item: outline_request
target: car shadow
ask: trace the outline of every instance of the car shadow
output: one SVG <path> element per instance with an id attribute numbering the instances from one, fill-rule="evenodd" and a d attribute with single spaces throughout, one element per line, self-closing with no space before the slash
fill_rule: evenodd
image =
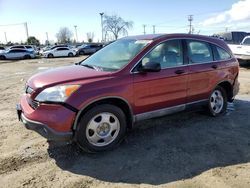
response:
<path id="1" fill-rule="evenodd" d="M 250 61 L 239 61 L 240 67 L 248 69 L 250 69 Z"/>
<path id="2" fill-rule="evenodd" d="M 215 168 L 250 162 L 250 125 L 249 121 L 250 113 L 250 102 L 239 100 L 235 100 L 234 104 L 229 105 L 226 115 L 216 118 L 210 117 L 200 112 L 185 112 L 169 116 L 141 122 L 139 127 L 129 133 L 124 141 L 119 147 L 112 151 L 94 154 L 88 154 L 81 151 L 76 145 L 72 144 L 67 145 L 63 144 L 59 145 L 55 143 L 49 143 L 48 152 L 51 158 L 55 159 L 57 165 L 62 169 L 76 174 L 89 176 L 107 182 L 120 182 L 134 184 L 145 184 L 158 185 L 180 180 L 191 178 L 211 169 Z"/>

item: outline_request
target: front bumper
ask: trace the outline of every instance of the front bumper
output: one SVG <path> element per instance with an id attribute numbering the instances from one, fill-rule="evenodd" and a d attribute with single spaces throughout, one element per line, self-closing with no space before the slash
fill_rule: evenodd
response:
<path id="1" fill-rule="evenodd" d="M 61 141 L 68 141 L 72 139 L 73 133 L 71 132 L 58 132 L 50 128 L 46 125 L 40 122 L 35 121 L 31 120 L 24 116 L 24 115 L 22 112 L 21 106 L 19 103 L 16 107 L 17 112 L 19 121 L 20 121 L 24 124 L 27 129 L 32 130 L 38 133 L 42 136 L 44 137 L 48 140 Z"/>
<path id="2" fill-rule="evenodd" d="M 36 106 L 29 102 L 30 100 L 29 94 L 26 94 L 21 97 L 20 104 L 17 105 L 16 108 L 19 120 L 23 122 L 27 129 L 33 130 L 37 132 L 49 140 L 68 140 L 72 138 L 73 132 L 72 127 L 77 112 L 75 112 L 68 108 L 62 105 L 58 104 L 40 104 Z"/>

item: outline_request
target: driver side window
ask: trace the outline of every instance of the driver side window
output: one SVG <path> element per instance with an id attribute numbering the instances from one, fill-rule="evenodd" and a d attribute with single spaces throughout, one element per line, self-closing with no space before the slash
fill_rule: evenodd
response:
<path id="1" fill-rule="evenodd" d="M 149 62 L 161 63 L 160 64 L 162 69 L 172 67 L 183 65 L 183 55 L 182 44 L 181 40 L 171 40 L 160 44 L 157 46 L 142 59 L 142 65 L 144 65 Z"/>

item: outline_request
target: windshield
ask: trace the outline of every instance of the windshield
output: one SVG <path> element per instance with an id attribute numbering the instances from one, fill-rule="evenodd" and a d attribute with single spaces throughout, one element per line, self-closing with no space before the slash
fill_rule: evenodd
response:
<path id="1" fill-rule="evenodd" d="M 112 43 L 94 54 L 79 64 L 81 65 L 89 67 L 95 67 L 99 70 L 111 72 L 119 70 L 129 63 L 131 59 L 135 57 L 136 54 L 142 50 L 145 46 L 151 42 L 153 41 L 149 40 L 145 40 L 125 39 L 120 39 L 113 43 Z"/>

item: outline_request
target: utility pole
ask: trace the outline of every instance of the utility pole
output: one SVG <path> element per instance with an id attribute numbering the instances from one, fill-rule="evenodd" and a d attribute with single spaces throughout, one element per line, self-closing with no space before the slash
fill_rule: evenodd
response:
<path id="1" fill-rule="evenodd" d="M 29 37 L 28 29 L 27 22 L 24 23 L 24 24 L 24 25 L 26 32 L 27 40 Z"/>
<path id="2" fill-rule="evenodd" d="M 153 25 L 153 34 L 155 34 L 155 25 Z"/>
<path id="3" fill-rule="evenodd" d="M 104 42 L 103 31 L 103 18 L 104 12 L 100 12 L 102 13 L 99 13 L 101 17 L 101 28 L 102 38 L 101 42 Z"/>
<path id="4" fill-rule="evenodd" d="M 189 27 L 189 34 L 192 34 L 192 27 L 193 15 L 188 15 Z"/>
<path id="5" fill-rule="evenodd" d="M 146 25 L 144 23 L 143 28 L 143 32 L 145 36 L 146 33 Z"/>
<path id="6" fill-rule="evenodd" d="M 74 25 L 75 29 L 76 40 L 76 44 L 78 41 L 77 28 L 77 25 Z"/>
<path id="7" fill-rule="evenodd" d="M 48 32 L 46 32 L 46 37 L 47 41 L 49 41 L 48 34 Z"/>
<path id="8" fill-rule="evenodd" d="M 6 45 L 8 43 L 7 38 L 6 32 L 4 32 L 5 36 Z"/>
<path id="9" fill-rule="evenodd" d="M 46 32 L 46 41 L 47 39 L 46 45 L 50 45 L 49 44 L 48 32 Z"/>

